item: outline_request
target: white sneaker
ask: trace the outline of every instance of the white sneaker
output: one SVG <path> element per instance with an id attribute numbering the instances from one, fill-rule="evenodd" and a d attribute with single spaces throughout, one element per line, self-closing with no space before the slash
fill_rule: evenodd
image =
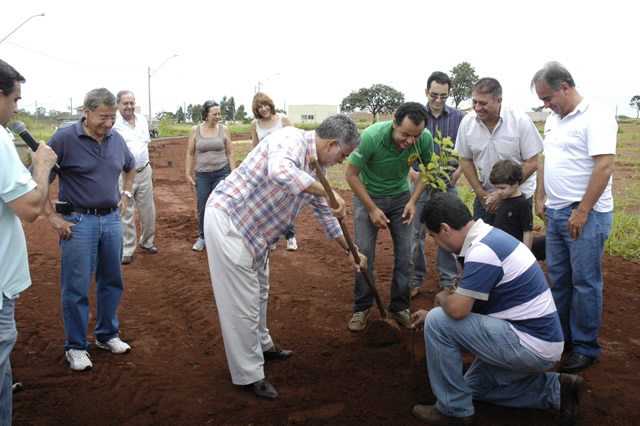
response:
<path id="1" fill-rule="evenodd" d="M 198 239 L 194 245 L 193 245 L 192 249 L 199 252 L 203 250 L 205 248 L 206 244 L 204 239 L 200 238 L 198 238 Z"/>
<path id="2" fill-rule="evenodd" d="M 74 349 L 72 348 L 67 350 L 65 355 L 66 359 L 70 364 L 70 367 L 74 370 L 78 371 L 82 371 L 87 370 L 92 368 L 92 363 L 89 356 L 88 352 L 85 350 Z"/>
<path id="3" fill-rule="evenodd" d="M 124 354 L 130 352 L 131 348 L 128 344 L 122 341 L 117 337 L 111 339 L 106 342 L 100 342 L 96 340 L 96 347 L 103 349 L 108 350 L 115 354 Z"/>
<path id="4" fill-rule="evenodd" d="M 293 238 L 287 239 L 287 245 L 286 250 L 289 251 L 296 251 L 298 247 L 297 244 L 296 238 L 295 237 L 291 237 Z"/>

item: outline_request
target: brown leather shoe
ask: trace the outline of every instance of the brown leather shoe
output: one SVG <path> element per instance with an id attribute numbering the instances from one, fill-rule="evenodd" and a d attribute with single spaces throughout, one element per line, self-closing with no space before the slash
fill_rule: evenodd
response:
<path id="1" fill-rule="evenodd" d="M 559 377 L 561 401 L 560 413 L 554 418 L 555 422 L 561 425 L 571 425 L 575 423 L 579 410 L 580 399 L 583 391 L 583 378 L 579 376 L 567 374 L 560 374 Z"/>
<path id="2" fill-rule="evenodd" d="M 422 421 L 431 425 L 441 426 L 454 425 L 465 425 L 474 423 L 475 415 L 460 417 L 447 416 L 438 411 L 435 405 L 414 405 L 412 412 L 415 417 Z"/>

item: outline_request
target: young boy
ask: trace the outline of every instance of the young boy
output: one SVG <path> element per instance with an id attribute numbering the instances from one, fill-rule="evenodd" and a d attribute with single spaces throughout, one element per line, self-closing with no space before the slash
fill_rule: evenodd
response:
<path id="1" fill-rule="evenodd" d="M 498 194 L 502 197 L 502 201 L 499 206 L 495 216 L 494 226 L 508 233 L 525 244 L 530 249 L 532 248 L 533 236 L 533 222 L 532 207 L 519 189 L 520 182 L 523 180 L 523 171 L 521 166 L 513 160 L 505 159 L 495 163 L 490 174 L 490 181 L 495 187 Z"/>

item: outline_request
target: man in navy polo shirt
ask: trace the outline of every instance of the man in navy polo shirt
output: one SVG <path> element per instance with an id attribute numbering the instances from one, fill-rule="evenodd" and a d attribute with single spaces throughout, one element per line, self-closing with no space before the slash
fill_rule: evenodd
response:
<path id="1" fill-rule="evenodd" d="M 429 312 L 421 310 L 413 314 L 413 327 L 424 327 L 424 333 L 429 381 L 437 401 L 435 405 L 415 405 L 412 411 L 416 417 L 429 424 L 471 424 L 474 420 L 473 399 L 504 406 L 528 408 L 553 408 L 560 411 L 555 420 L 562 424 L 573 424 L 578 412 L 583 380 L 579 376 L 548 372 L 561 357 L 564 342 L 560 321 L 548 283 L 535 257 L 525 245 L 510 235 L 479 220 L 475 221 L 463 201 L 451 194 L 437 193 L 428 200 L 421 214 L 421 221 L 426 224 L 428 233 L 439 247 L 459 255 L 463 262 L 463 271 L 455 294 L 444 291 L 437 293 L 433 309 Z M 475 360 L 463 376 L 462 350 L 467 350 L 475 355 Z"/>
<path id="2" fill-rule="evenodd" d="M 123 231 L 121 215 L 126 209 L 129 199 L 126 195 L 121 198 L 117 180 L 122 172 L 124 192 L 131 192 L 135 171 L 135 160 L 121 135 L 111 130 L 116 118 L 116 97 L 105 88 L 91 90 L 84 99 L 84 117 L 74 125 L 56 132 L 50 140 L 49 145 L 58 156 L 58 163 L 60 167 L 58 201 L 55 209 L 49 202 L 45 209 L 48 221 L 60 235 L 62 307 L 66 341 L 64 346 L 67 360 L 73 370 L 82 371 L 92 367 L 88 352 L 89 343 L 87 337 L 89 310 L 89 288 L 94 271 L 96 284 L 96 313 L 95 342 L 97 347 L 119 354 L 130 352 L 130 346 L 119 339 L 119 324 L 116 312 L 124 287 L 120 263 L 123 249 Z M 55 174 L 51 174 L 50 181 L 55 180 Z"/>

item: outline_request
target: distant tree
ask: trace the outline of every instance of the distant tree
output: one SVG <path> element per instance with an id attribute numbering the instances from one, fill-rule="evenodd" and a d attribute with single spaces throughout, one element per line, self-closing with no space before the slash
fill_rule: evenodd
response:
<path id="1" fill-rule="evenodd" d="M 375 84 L 368 88 L 362 88 L 357 91 L 352 92 L 342 100 L 340 107 L 341 112 L 346 113 L 357 111 L 368 110 L 373 116 L 373 122 L 377 122 L 377 115 L 381 113 L 392 113 L 398 106 L 404 102 L 404 94 L 387 85 L 379 84 Z"/>
<path id="2" fill-rule="evenodd" d="M 227 99 L 224 95 L 220 103 L 220 109 L 222 117 L 226 120 L 234 120 L 236 114 L 235 101 L 233 96 Z"/>
<path id="3" fill-rule="evenodd" d="M 40 117 L 41 117 L 45 116 L 47 111 L 46 108 L 42 107 L 38 107 L 36 110 L 36 115 Z"/>
<path id="4" fill-rule="evenodd" d="M 247 114 L 247 113 L 243 104 L 241 104 L 237 109 L 236 113 L 235 118 L 236 121 L 240 121 L 245 124 L 250 122 L 251 118 Z"/>
<path id="5" fill-rule="evenodd" d="M 636 95 L 631 98 L 630 105 L 631 106 L 637 110 L 637 117 L 635 118 L 639 118 L 640 114 L 640 95 Z"/>
<path id="6" fill-rule="evenodd" d="M 176 112 L 175 115 L 175 120 L 177 123 L 181 123 L 185 122 L 185 114 L 181 105 Z"/>
<path id="7" fill-rule="evenodd" d="M 451 75 L 451 95 L 454 100 L 455 106 L 457 109 L 460 103 L 472 97 L 472 90 L 473 86 L 478 79 L 474 68 L 467 62 L 463 62 L 453 67 L 454 68 L 450 71 Z"/>
<path id="8" fill-rule="evenodd" d="M 191 122 L 195 124 L 200 123 L 202 120 L 202 105 L 200 104 L 196 104 L 192 106 L 191 113 Z"/>
<path id="9" fill-rule="evenodd" d="M 543 110 L 544 106 L 539 106 L 537 107 L 532 107 L 532 111 L 535 112 L 541 112 Z"/>
<path id="10" fill-rule="evenodd" d="M 167 112 L 163 111 L 161 112 L 157 112 L 156 115 L 156 119 L 160 121 L 162 121 L 166 119 L 170 119 L 170 120 L 174 119 L 174 114 L 171 112 Z"/>
<path id="11" fill-rule="evenodd" d="M 49 110 L 48 113 L 49 116 L 55 118 L 56 118 L 61 115 L 63 115 L 67 114 L 56 110 Z"/>

